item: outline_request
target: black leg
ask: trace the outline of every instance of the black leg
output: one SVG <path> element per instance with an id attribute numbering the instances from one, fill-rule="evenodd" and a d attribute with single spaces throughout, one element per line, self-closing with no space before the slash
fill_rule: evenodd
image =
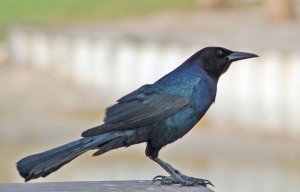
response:
<path id="1" fill-rule="evenodd" d="M 181 173 L 169 164 L 161 160 L 161 159 L 157 157 L 151 158 L 150 156 L 151 159 L 157 163 L 165 170 L 171 175 L 169 176 L 160 176 L 162 175 L 156 176 L 153 180 L 153 182 L 159 181 L 162 184 L 168 185 L 175 184 L 180 184 L 183 186 L 196 186 L 200 185 L 205 186 L 210 185 L 214 186 L 209 180 L 191 177 L 189 177 Z"/>

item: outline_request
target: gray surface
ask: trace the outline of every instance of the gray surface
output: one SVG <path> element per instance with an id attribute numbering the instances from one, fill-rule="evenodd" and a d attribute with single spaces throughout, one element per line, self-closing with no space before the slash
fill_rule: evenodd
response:
<path id="1" fill-rule="evenodd" d="M 120 192 L 155 191 L 174 192 L 178 191 L 193 192 L 197 191 L 198 192 L 214 192 L 206 187 L 199 186 L 197 187 L 183 187 L 179 185 L 174 185 L 164 186 L 157 184 L 151 184 L 151 181 L 102 181 L 98 182 L 95 181 L 91 182 L 60 182 L 38 183 L 18 183 L 4 184 L 0 184 L 0 192 L 29 192 L 33 191 L 44 192 L 64 192 L 68 191 L 77 192 L 100 192 L 104 191 L 115 192 Z"/>

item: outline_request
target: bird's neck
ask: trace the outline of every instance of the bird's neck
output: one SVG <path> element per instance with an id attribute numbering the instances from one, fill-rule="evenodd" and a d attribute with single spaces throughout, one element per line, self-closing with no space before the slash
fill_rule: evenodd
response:
<path id="1" fill-rule="evenodd" d="M 213 79 L 216 84 L 217 84 L 220 77 L 220 75 L 215 74 L 208 72 L 210 71 L 205 70 L 210 78 Z"/>
<path id="2" fill-rule="evenodd" d="M 218 73 L 213 71 L 213 70 L 208 69 L 205 64 L 205 62 L 201 61 L 196 61 L 198 62 L 190 63 L 186 63 L 186 67 L 184 68 L 189 68 L 191 70 L 196 72 L 197 73 L 202 74 L 213 80 L 213 82 L 217 84 L 219 79 L 221 75 L 221 74 Z M 200 62 L 200 66 L 199 64 Z"/>

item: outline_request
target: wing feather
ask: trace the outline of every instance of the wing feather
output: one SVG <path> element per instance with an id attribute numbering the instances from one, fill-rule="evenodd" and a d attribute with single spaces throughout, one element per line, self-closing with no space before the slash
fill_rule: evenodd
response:
<path id="1" fill-rule="evenodd" d="M 88 130 L 83 132 L 82 136 L 92 136 L 112 131 L 116 131 L 132 129 L 148 125 L 158 121 L 162 120 L 184 108 L 189 105 L 189 97 L 173 95 L 166 93 L 156 91 L 154 92 L 145 94 L 141 93 L 139 94 L 135 94 L 135 97 L 130 96 L 128 100 L 125 99 L 121 100 L 116 104 L 110 107 L 106 111 L 106 116 L 104 120 L 104 124 L 94 128 Z"/>

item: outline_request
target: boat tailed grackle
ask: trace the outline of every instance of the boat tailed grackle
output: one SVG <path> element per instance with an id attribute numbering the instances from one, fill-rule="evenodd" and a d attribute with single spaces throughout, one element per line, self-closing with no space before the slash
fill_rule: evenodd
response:
<path id="1" fill-rule="evenodd" d="M 207 47 L 197 52 L 189 58 L 181 65 L 154 83 L 145 85 L 119 99 L 116 104 L 107 109 L 103 124 L 87 130 L 82 133 L 82 138 L 59 147 L 37 154 L 29 156 L 17 162 L 17 168 L 21 176 L 27 181 L 41 177 L 47 176 L 86 151 L 96 149 L 95 156 L 117 148 L 124 147 L 145 142 L 147 143 L 146 154 L 149 158 L 157 163 L 168 172 L 170 176 L 157 176 L 152 180 L 165 184 L 180 184 L 184 186 L 208 185 L 212 185 L 210 181 L 203 179 L 186 176 L 158 157 L 159 151 L 168 144 L 173 142 L 182 137 L 193 128 L 193 127 L 203 116 L 215 100 L 217 89 L 217 84 L 220 76 L 227 71 L 233 61 L 256 57 L 257 55 L 250 53 L 232 51 L 221 47 Z"/>

